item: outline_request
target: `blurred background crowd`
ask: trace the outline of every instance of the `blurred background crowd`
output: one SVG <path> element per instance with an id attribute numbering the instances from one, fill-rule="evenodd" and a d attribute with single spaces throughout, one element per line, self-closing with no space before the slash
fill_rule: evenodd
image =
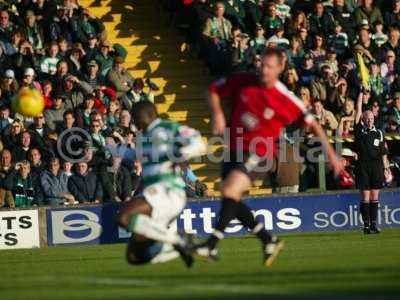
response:
<path id="1" fill-rule="evenodd" d="M 132 77 L 124 64 L 127 53 L 123 46 L 109 41 L 103 23 L 75 0 L 0 0 L 0 207 L 17 207 L 35 205 L 55 205 L 112 201 L 124 201 L 140 189 L 140 163 L 129 158 L 129 149 L 134 148 L 136 129 L 132 123 L 130 111 L 134 103 L 146 99 L 154 102 L 154 92 L 159 89 L 151 80 Z M 356 103 L 361 100 L 363 110 L 370 109 L 374 113 L 376 126 L 386 134 L 395 179 L 390 185 L 397 185 L 399 150 L 397 136 L 400 132 L 400 25 L 400 0 L 334 0 L 328 1 L 282 0 L 271 1 L 253 0 L 159 0 L 162 6 L 185 37 L 191 52 L 202 60 L 215 78 L 239 71 L 260 72 L 260 54 L 267 47 L 278 47 L 285 53 L 287 64 L 281 79 L 306 105 L 333 140 L 344 138 L 343 161 L 350 173 L 354 165 L 355 156 L 352 139 Z M 313 164 L 302 165 L 289 160 L 289 162 L 277 162 L 277 191 L 293 192 L 315 185 L 318 166 Z M 12 99 L 24 87 L 36 88 L 44 95 L 46 107 L 43 113 L 33 118 L 28 118 L 13 112 Z M 207 189 L 187 165 L 182 174 L 188 185 L 187 191 L 190 196 L 207 196 Z M 361 55 L 368 69 L 369 77 L 367 85 L 362 87 L 358 63 L 355 58 L 357 53 Z M 331 188 L 354 188 L 354 182 L 336 182 Z M 286 131 L 285 138 L 291 142 L 297 127 Z M 68 142 L 70 136 L 78 134 L 82 137 L 78 142 Z"/>
<path id="2" fill-rule="evenodd" d="M 240 71 L 259 72 L 261 67 L 260 56 L 264 48 L 280 48 L 285 55 L 287 63 L 281 79 L 293 93 L 300 98 L 326 131 L 333 141 L 340 141 L 343 147 L 344 163 L 351 169 L 356 158 L 352 141 L 356 105 L 358 101 L 362 101 L 362 110 L 372 110 L 375 117 L 375 126 L 385 133 L 394 175 L 398 177 L 398 166 L 400 151 L 397 137 L 400 132 L 400 0 L 277 0 L 273 1 L 259 0 L 194 0 L 174 1 L 164 0 L 164 6 L 170 13 L 171 17 L 185 36 L 193 51 L 207 66 L 211 74 L 217 77 Z M 367 82 L 362 83 L 357 56 L 361 57 L 367 69 Z M 308 179 L 315 178 L 316 166 L 309 165 L 309 170 L 304 173 Z M 294 164 L 284 165 L 285 173 L 282 177 L 289 177 L 293 170 Z M 340 183 L 333 186 L 337 188 L 346 184 Z M 398 185 L 395 181 L 389 185 Z M 294 183 L 299 184 L 297 178 Z"/>
<path id="3" fill-rule="evenodd" d="M 0 191 L 0 207 L 18 207 L 36 205 L 56 205 L 86 203 L 97 203 L 105 201 L 125 201 L 133 195 L 140 185 L 141 164 L 129 158 L 129 149 L 134 148 L 136 129 L 132 123 L 130 111 L 135 102 L 143 100 L 154 101 L 154 92 L 159 89 L 150 79 L 133 78 L 123 64 L 127 53 L 122 45 L 111 43 L 101 21 L 73 0 L 23 0 L 19 1 L 0 1 Z M 12 100 L 23 87 L 35 88 L 43 94 L 45 101 L 45 109 L 43 113 L 33 118 L 24 117 L 13 110 Z M 182 174 L 188 184 L 188 193 L 192 195 L 203 194 L 205 188 L 187 166 Z"/>

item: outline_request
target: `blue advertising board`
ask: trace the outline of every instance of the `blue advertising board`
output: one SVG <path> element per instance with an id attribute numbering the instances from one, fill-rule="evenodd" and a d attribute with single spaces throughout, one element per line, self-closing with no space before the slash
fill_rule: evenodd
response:
<path id="1" fill-rule="evenodd" d="M 358 193 L 342 193 L 342 194 L 279 196 L 246 199 L 245 201 L 259 220 L 264 222 L 266 229 L 279 233 L 357 230 L 362 226 L 358 205 L 360 199 Z M 117 226 L 115 220 L 119 205 L 115 204 L 107 204 L 100 206 L 86 206 L 80 207 L 47 209 L 48 245 L 53 246 L 57 245 L 80 244 L 116 243 L 125 241 L 130 236 L 127 232 Z M 181 214 L 173 225 L 180 231 L 205 236 L 212 232 L 220 206 L 220 201 L 212 200 L 189 202 Z M 400 227 L 400 192 L 382 192 L 380 199 L 380 206 L 378 221 L 382 228 L 393 227 Z M 238 221 L 234 219 L 226 230 L 226 235 L 237 236 L 249 234 Z"/>

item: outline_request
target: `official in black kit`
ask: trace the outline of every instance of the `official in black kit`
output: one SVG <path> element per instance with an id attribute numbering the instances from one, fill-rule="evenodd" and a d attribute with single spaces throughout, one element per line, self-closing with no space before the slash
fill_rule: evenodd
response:
<path id="1" fill-rule="evenodd" d="M 357 108 L 354 133 L 355 143 L 355 150 L 358 156 L 355 170 L 356 184 L 361 193 L 360 210 L 364 224 L 364 234 L 370 234 L 372 233 L 377 234 L 381 232 L 377 225 L 378 206 L 379 198 L 379 190 L 383 187 L 384 179 L 384 169 L 389 167 L 387 156 L 387 151 L 385 144 L 384 136 L 381 130 L 377 129 L 374 125 L 374 114 L 369 110 L 361 112 L 362 104 L 359 97 Z"/>

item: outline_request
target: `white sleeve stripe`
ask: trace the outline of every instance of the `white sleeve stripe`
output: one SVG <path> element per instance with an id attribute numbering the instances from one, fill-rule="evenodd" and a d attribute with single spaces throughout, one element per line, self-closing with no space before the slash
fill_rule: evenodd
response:
<path id="1" fill-rule="evenodd" d="M 280 81 L 278 81 L 275 85 L 276 88 L 283 94 L 288 98 L 304 113 L 306 110 L 305 106 L 302 100 L 297 97 L 294 93 L 290 92 L 284 84 Z"/>

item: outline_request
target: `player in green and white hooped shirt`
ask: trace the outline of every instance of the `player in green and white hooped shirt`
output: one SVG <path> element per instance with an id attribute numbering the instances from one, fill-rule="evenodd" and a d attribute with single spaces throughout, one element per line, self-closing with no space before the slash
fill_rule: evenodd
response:
<path id="1" fill-rule="evenodd" d="M 185 251 L 189 242 L 187 236 L 181 235 L 168 229 L 169 224 L 181 213 L 186 203 L 185 184 L 181 177 L 181 172 L 178 166 L 180 162 L 205 153 L 205 146 L 198 132 L 186 126 L 159 118 L 154 104 L 148 101 L 140 101 L 134 105 L 132 111 L 134 123 L 141 131 L 136 140 L 136 158 L 142 162 L 143 169 L 142 173 L 143 195 L 135 198 L 122 209 L 119 216 L 119 224 L 133 234 L 128 245 L 127 259 L 131 264 L 141 264 L 151 262 L 163 262 L 176 257 L 180 254 L 187 266 L 191 266 L 193 260 L 190 254 Z"/>

